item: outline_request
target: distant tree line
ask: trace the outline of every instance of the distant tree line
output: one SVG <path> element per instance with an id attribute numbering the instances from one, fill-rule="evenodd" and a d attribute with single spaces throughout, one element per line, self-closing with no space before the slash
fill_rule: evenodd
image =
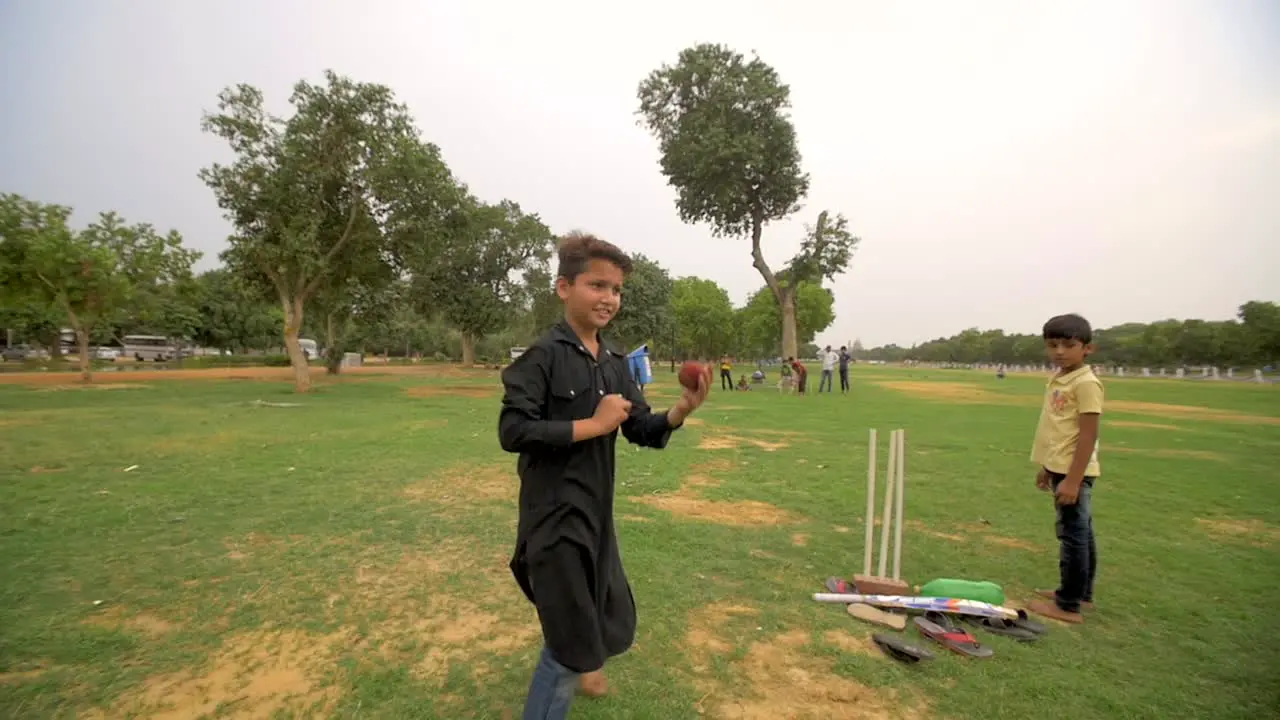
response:
<path id="1" fill-rule="evenodd" d="M 1094 338 L 1097 350 L 1091 357 L 1092 363 L 1132 367 L 1171 367 L 1188 366 L 1255 367 L 1273 365 L 1280 360 L 1280 304 L 1267 301 L 1250 301 L 1239 307 L 1236 319 L 1220 321 L 1170 319 L 1151 323 L 1128 323 L 1095 331 Z M 950 337 L 936 339 L 906 348 L 891 344 L 864 350 L 860 356 L 868 360 L 973 363 L 1037 364 L 1045 361 L 1043 340 L 1039 334 L 1008 334 L 1001 330 L 970 328 Z"/>

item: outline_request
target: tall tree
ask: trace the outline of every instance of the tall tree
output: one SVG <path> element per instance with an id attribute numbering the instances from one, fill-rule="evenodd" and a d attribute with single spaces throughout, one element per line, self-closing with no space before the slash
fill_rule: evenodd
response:
<path id="1" fill-rule="evenodd" d="M 293 366 L 297 391 L 310 389 L 309 366 L 298 342 L 307 303 L 327 284 L 330 289 L 342 289 L 348 279 L 368 266 L 362 262 L 370 256 L 384 257 L 377 246 L 385 241 L 386 225 L 401 205 L 431 202 L 435 186 L 431 179 L 447 174 L 436 148 L 421 143 L 406 108 L 382 85 L 354 82 L 327 70 L 323 86 L 298 81 L 290 99 L 294 114 L 285 121 L 266 112 L 262 92 L 244 83 L 219 94 L 219 113 L 204 116 L 203 129 L 226 140 L 236 157 L 230 165 L 215 163 L 199 173 L 236 229 L 223 256 L 229 268 L 275 297 L 284 313 L 283 339 Z M 422 163 L 424 172 L 407 177 L 406 163 Z M 425 186 L 427 198 L 405 198 L 423 192 Z"/>
<path id="2" fill-rule="evenodd" d="M 88 383 L 92 378 L 89 342 L 94 333 L 143 297 L 159 295 L 158 287 L 177 284 L 190 277 L 191 267 L 200 253 L 184 248 L 176 230 L 160 236 L 148 223 L 130 225 L 113 212 L 104 213 L 81 232 L 69 227 L 70 207 L 40 204 L 12 194 L 0 196 L 0 284 L 11 298 L 60 310 L 76 335 L 82 379 Z"/>
<path id="3" fill-rule="evenodd" d="M 545 278 L 554 239 L 550 231 L 536 215 L 524 213 L 516 203 L 505 200 L 497 205 L 487 205 L 465 195 L 444 223 L 445 246 L 437 254 L 416 254 L 417 263 L 408 267 L 412 275 L 411 294 L 424 310 L 436 309 L 462 335 L 462 363 L 468 366 L 476 361 L 476 340 L 503 327 L 523 308 L 528 307 L 536 283 Z"/>
<path id="4" fill-rule="evenodd" d="M 812 281 L 841 272 L 848 263 L 848 252 L 840 253 L 840 241 L 821 239 L 828 231 L 848 233 L 843 218 L 828 223 L 824 212 L 815 228 L 817 242 L 790 262 L 794 283 L 774 272 L 764 258 L 760 242 L 765 224 L 792 215 L 809 189 L 809 176 L 802 171 L 795 130 L 788 113 L 790 105 L 789 87 L 781 82 L 775 70 L 755 56 L 750 59 L 721 45 L 701 44 L 682 51 L 675 66 L 664 65 L 650 74 L 638 87 L 641 122 L 659 141 L 662 172 L 677 192 L 677 210 L 685 223 L 707 222 L 717 237 L 750 237 L 753 262 L 781 308 L 783 354 L 797 354 L 795 288 L 800 281 Z M 850 237 L 846 251 L 857 242 Z"/>
<path id="5" fill-rule="evenodd" d="M 632 259 L 633 269 L 625 281 L 620 311 L 610 324 L 609 334 L 624 346 L 627 351 L 643 343 L 668 341 L 671 327 L 671 301 L 673 281 L 665 268 L 642 254 L 633 254 Z"/>
<path id="6" fill-rule="evenodd" d="M 730 351 L 733 334 L 734 310 L 727 291 L 712 280 L 695 277 L 683 277 L 674 280 L 671 301 L 679 348 L 687 356 L 709 359 Z"/>

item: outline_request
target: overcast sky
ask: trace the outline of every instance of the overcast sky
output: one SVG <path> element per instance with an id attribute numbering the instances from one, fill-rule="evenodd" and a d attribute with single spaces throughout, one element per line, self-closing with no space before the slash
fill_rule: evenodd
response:
<path id="1" fill-rule="evenodd" d="M 749 240 L 713 239 L 706 227 L 682 225 L 658 166 L 656 142 L 636 123 L 636 88 L 647 73 L 697 42 L 722 42 L 744 52 L 755 50 L 792 86 L 793 116 L 812 190 L 799 215 L 765 229 L 766 258 L 781 267 L 822 208 L 844 213 L 862 240 L 849 271 L 834 282 L 837 319 L 819 341 L 910 344 L 975 326 L 1033 333 L 1052 314 L 1076 310 L 1100 326 L 1173 317 L 1229 318 L 1244 300 L 1280 298 L 1280 4 L 1274 0 L 1161 0 L 958 2 L 653 0 L 647 3 L 490 1 L 150 0 L 0 0 L 0 190 L 75 206 L 80 223 L 105 208 L 179 232 L 214 265 L 229 229 L 196 171 L 227 151 L 198 127 L 222 87 L 243 82 L 259 86 L 282 113 L 291 84 L 331 68 L 356 79 L 387 84 L 411 108 L 426 139 L 440 146 L 451 168 L 484 200 L 511 198 L 561 232 L 580 227 L 655 259 L 676 274 L 709 277 L 727 288 L 737 304 L 763 283 L 750 264 Z"/>

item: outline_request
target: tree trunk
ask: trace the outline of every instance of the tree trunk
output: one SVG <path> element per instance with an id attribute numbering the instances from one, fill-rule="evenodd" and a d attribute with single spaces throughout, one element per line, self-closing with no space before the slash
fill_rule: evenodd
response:
<path id="1" fill-rule="evenodd" d="M 331 375 L 338 375 L 341 371 L 343 355 L 345 348 L 337 341 L 334 314 L 330 312 L 326 317 L 326 345 L 325 364 L 327 373 Z"/>
<path id="2" fill-rule="evenodd" d="M 780 305 L 782 328 L 782 357 L 798 357 L 797 323 L 796 312 L 796 288 L 790 286 L 781 288 L 781 296 Z"/>
<path id="3" fill-rule="evenodd" d="M 461 333 L 462 356 L 462 365 L 465 367 L 471 367 L 475 362 L 476 357 L 475 350 L 476 340 L 475 336 L 467 332 Z"/>
<path id="4" fill-rule="evenodd" d="M 782 320 L 782 354 L 784 358 L 797 356 L 797 339 L 794 290 L 790 293 L 782 285 L 765 261 L 760 247 L 763 225 L 763 213 L 753 210 L 752 225 L 752 249 L 753 265 L 761 275 L 773 294 L 780 307 Z"/>
<path id="5" fill-rule="evenodd" d="M 303 393 L 308 392 L 311 388 L 311 382 L 308 362 L 298 340 L 303 321 L 303 301 L 299 298 L 290 299 L 281 297 L 285 317 L 284 338 L 285 345 L 294 374 L 296 392 Z"/>
<path id="6" fill-rule="evenodd" d="M 79 362 L 82 382 L 89 383 L 92 381 L 92 375 L 91 362 L 89 354 L 89 335 L 87 329 L 77 328 L 75 330 L 79 352 Z"/>

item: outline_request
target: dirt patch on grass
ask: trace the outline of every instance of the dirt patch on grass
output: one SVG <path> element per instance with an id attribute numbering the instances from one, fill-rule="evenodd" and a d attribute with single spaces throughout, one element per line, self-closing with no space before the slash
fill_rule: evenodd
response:
<path id="1" fill-rule="evenodd" d="M 689 417 L 684 420 L 683 425 L 692 427 L 701 426 L 705 425 L 705 420 L 698 418 L 693 417 Z"/>
<path id="2" fill-rule="evenodd" d="M 964 523 L 957 526 L 957 529 L 978 537 L 985 542 L 1010 548 L 1037 552 L 1043 550 L 1041 546 L 1021 539 L 997 534 L 988 525 L 981 523 Z M 951 536 L 946 539 L 953 539 L 957 537 L 965 539 L 961 536 Z"/>
<path id="3" fill-rule="evenodd" d="M 177 628 L 173 623 L 151 614 L 145 613 L 129 614 L 122 606 L 115 606 L 86 618 L 83 622 L 88 625 L 119 631 L 121 630 L 144 635 L 150 638 L 157 638 L 168 634 Z"/>
<path id="4" fill-rule="evenodd" d="M 619 519 L 629 522 L 648 523 L 653 522 L 653 519 L 648 517 L 631 514 L 626 514 L 619 516 Z"/>
<path id="5" fill-rule="evenodd" d="M 1226 518 L 1196 518 L 1196 524 L 1206 533 L 1216 538 L 1237 541 L 1244 541 L 1256 547 L 1265 548 L 1280 541 L 1280 528 L 1271 527 L 1261 520 L 1255 519 L 1246 520 Z"/>
<path id="6" fill-rule="evenodd" d="M 24 670 L 18 670 L 6 672 L 0 672 L 0 685 L 16 685 L 41 679 L 51 669 L 45 666 Z"/>
<path id="7" fill-rule="evenodd" d="M 809 535 L 805 533 L 794 533 L 791 538 L 792 544 L 797 547 L 804 547 L 808 545 Z"/>
<path id="8" fill-rule="evenodd" d="M 947 382 L 899 381 L 884 381 L 874 383 L 881 387 L 925 399 L 965 404 L 1000 404 L 1023 405 L 1035 404 L 1039 399 L 1028 396 L 1009 395 L 994 393 L 978 385 L 967 383 Z"/>
<path id="9" fill-rule="evenodd" d="M 631 499 L 669 512 L 685 518 L 732 526 L 770 526 L 800 522 L 799 518 L 789 512 L 769 504 L 757 501 L 717 501 L 705 499 L 681 492 L 670 494 L 635 497 Z"/>
<path id="10" fill-rule="evenodd" d="M 405 394 L 413 398 L 454 397 L 475 398 L 483 398 L 494 397 L 498 395 L 498 389 L 494 387 L 475 385 L 422 385 L 406 388 Z"/>
<path id="11" fill-rule="evenodd" d="M 51 474 L 65 472 L 68 468 L 62 467 L 33 466 L 29 472 L 32 474 Z"/>
<path id="12" fill-rule="evenodd" d="M 238 718 L 264 718 L 291 712 L 303 717 L 327 716 L 338 698 L 338 688 L 326 683 L 326 676 L 334 670 L 334 658 L 350 638 L 344 633 L 322 636 L 296 631 L 242 633 L 229 638 L 207 663 L 200 668 L 149 677 L 140 689 L 127 693 L 106 713 L 91 713 L 90 717 L 100 718 L 139 715 L 156 720 L 176 720 L 211 715 L 220 710 Z"/>
<path id="13" fill-rule="evenodd" d="M 690 471 L 694 473 L 704 473 L 727 472 L 734 469 L 734 464 L 728 460 L 723 458 L 717 458 L 708 461 L 696 463 L 690 467 Z"/>
<path id="14" fill-rule="evenodd" d="M 784 442 L 774 442 L 753 438 L 749 438 L 736 435 L 710 435 L 703 438 L 697 449 L 712 450 L 735 449 L 746 446 L 754 446 L 767 452 L 771 452 L 788 447 L 790 443 Z"/>
<path id="15" fill-rule="evenodd" d="M 1146 429 L 1175 430 L 1181 430 L 1177 426 L 1166 424 L 1136 421 L 1114 420 L 1106 421 L 1106 425 L 1110 427 L 1116 427 Z"/>
<path id="16" fill-rule="evenodd" d="M 1158 449 L 1147 449 L 1118 446 L 1108 446 L 1105 451 L 1126 454 L 1136 454 L 1154 457 L 1179 458 L 1209 460 L 1221 462 L 1226 462 L 1228 458 L 1218 453 L 1210 451 L 1168 448 Z"/>
<path id="17" fill-rule="evenodd" d="M 967 539 L 961 535 L 938 531 L 917 520 L 907 520 L 906 527 L 913 533 L 923 534 L 927 536 L 952 542 L 963 542 Z"/>
<path id="18" fill-rule="evenodd" d="M 454 506 L 493 501 L 505 501 L 514 502 L 519 493 L 519 482 L 511 468 L 504 465 L 475 466 L 459 465 L 409 485 L 403 491 L 404 496 L 415 502 L 429 502 L 440 505 Z"/>
<path id="19" fill-rule="evenodd" d="M 833 661 L 808 653 L 809 631 L 798 629 L 765 638 L 747 634 L 735 620 L 757 614 L 754 609 L 738 605 L 714 604 L 691 613 L 685 640 L 695 687 L 702 696 L 696 709 L 701 713 L 725 720 L 772 720 L 778 718 L 921 718 L 926 708 L 917 701 L 905 698 L 893 689 L 874 689 L 835 673 Z M 828 633 L 831 645 L 857 647 L 858 639 L 839 633 Z M 734 658 L 739 647 L 747 648 L 744 656 Z M 716 676 L 715 665 L 724 668 L 724 675 Z"/>
<path id="20" fill-rule="evenodd" d="M 1200 406 L 1191 406 L 1133 401 L 1112 401 L 1107 403 L 1107 411 L 1122 412 L 1179 419 L 1193 419 L 1210 421 L 1280 425 L 1280 417 L 1256 415 Z"/>
<path id="21" fill-rule="evenodd" d="M 703 488 L 716 487 L 720 485 L 721 481 L 707 474 L 695 473 L 685 478 L 684 485 L 687 488 Z"/>
<path id="22" fill-rule="evenodd" d="M 426 430 L 434 430 L 446 428 L 448 424 L 448 419 L 428 419 L 416 421 L 409 423 L 409 429 L 421 431 Z"/>
<path id="23" fill-rule="evenodd" d="M 488 611 L 470 602 L 446 595 L 437 595 L 428 605 L 424 614 L 411 628 L 408 636 L 416 638 L 426 651 L 410 671 L 417 677 L 443 682 L 453 665 L 459 663 L 470 665 L 473 676 L 483 677 L 488 671 L 480 659 L 489 654 L 507 655 L 533 643 L 540 634 L 540 628 L 536 622 L 513 624 L 495 612 Z M 406 636 L 401 634 L 399 640 L 403 641 Z"/>
<path id="24" fill-rule="evenodd" d="M 823 638 L 826 643 L 845 652 L 851 652 L 868 655 L 879 655 L 879 649 L 868 636 L 857 636 L 843 630 L 833 630 L 825 633 Z"/>

